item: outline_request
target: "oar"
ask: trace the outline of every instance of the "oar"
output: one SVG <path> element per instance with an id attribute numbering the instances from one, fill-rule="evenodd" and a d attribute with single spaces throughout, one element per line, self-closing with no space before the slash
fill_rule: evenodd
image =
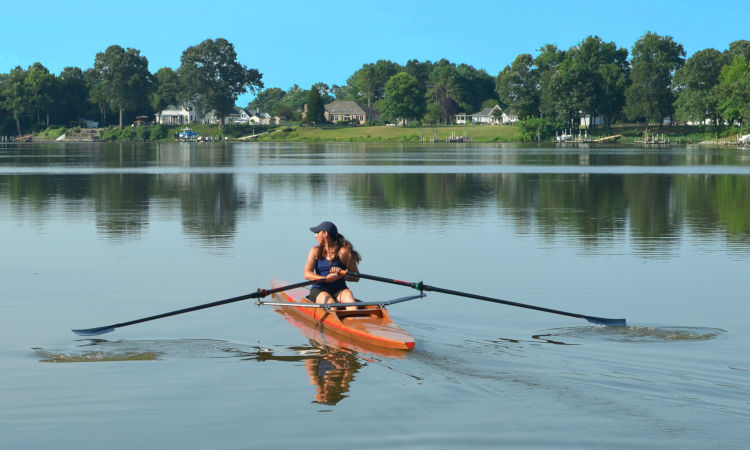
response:
<path id="1" fill-rule="evenodd" d="M 552 309 L 484 296 L 431 286 L 422 283 L 421 281 L 416 283 L 407 281 L 398 280 L 348 271 L 347 275 L 383 282 L 406 286 L 422 291 L 430 291 L 466 297 L 480 300 L 535 310 L 562 315 L 584 319 L 595 324 L 610 326 L 626 326 L 626 319 L 614 319 L 591 316 Z"/>
<path id="2" fill-rule="evenodd" d="M 318 282 L 318 280 L 309 280 L 304 282 L 280 287 L 268 290 L 260 289 L 253 293 L 200 305 L 160 314 L 130 321 L 116 324 L 86 329 L 73 329 L 72 331 L 77 334 L 83 336 L 89 336 L 98 335 L 111 332 L 117 328 L 153 320 L 190 312 L 253 298 L 261 298 L 274 293 L 305 286 Z"/>

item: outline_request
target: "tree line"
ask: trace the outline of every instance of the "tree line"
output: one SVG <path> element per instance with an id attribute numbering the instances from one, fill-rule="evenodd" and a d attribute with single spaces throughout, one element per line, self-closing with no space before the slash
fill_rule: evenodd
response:
<path id="1" fill-rule="evenodd" d="M 233 112 L 238 96 L 250 90 L 255 91 L 263 88 L 262 75 L 257 69 L 249 69 L 238 62 L 233 44 L 223 38 L 214 40 L 208 39 L 198 45 L 187 48 L 181 56 L 181 65 L 176 71 L 167 67 L 159 69 L 155 74 L 149 73 L 147 57 L 141 55 L 139 50 L 113 45 L 95 56 L 93 67 L 84 71 L 77 67 L 65 67 L 57 77 L 39 62 L 25 69 L 17 67 L 6 74 L 0 74 L 0 134 L 16 134 L 53 125 L 69 125 L 81 118 L 99 118 L 100 125 L 105 126 L 113 113 L 121 130 L 126 121 L 141 115 L 150 116 L 168 106 L 190 101 L 201 111 L 214 111 L 220 119 Z"/>
<path id="2" fill-rule="evenodd" d="M 549 134 L 556 129 L 578 126 L 582 117 L 599 118 L 607 129 L 616 121 L 660 123 L 667 119 L 720 126 L 727 124 L 746 126 L 750 123 L 750 40 L 733 41 L 727 50 L 706 49 L 697 52 L 686 61 L 684 48 L 671 37 L 647 32 L 629 50 L 591 35 L 565 51 L 552 44 L 544 45 L 535 57 L 528 53 L 520 54 L 494 77 L 467 64 L 456 64 L 445 59 L 436 62 L 411 60 L 404 65 L 385 60 L 365 64 L 351 75 L 343 86 L 318 83 L 305 92 L 296 85 L 286 92 L 276 87 L 262 91 L 249 105 L 289 119 L 301 108 L 312 90 L 318 90 L 326 102 L 335 99 L 352 100 L 380 111 L 385 120 L 417 120 L 430 123 L 451 123 L 458 112 L 473 113 L 496 104 L 515 113 L 526 127 Z"/>
<path id="3" fill-rule="evenodd" d="M 536 56 L 523 52 L 494 77 L 482 69 L 442 59 L 438 62 L 410 60 L 404 65 L 386 60 L 363 64 L 340 86 L 318 82 L 306 90 L 295 84 L 287 90 L 276 87 L 263 90 L 262 74 L 239 63 L 233 45 L 224 39 L 207 40 L 184 51 L 177 71 L 164 67 L 151 75 L 146 58 L 137 50 L 114 45 L 97 54 L 92 68 L 85 70 L 67 66 L 58 77 L 52 74 L 40 63 L 0 75 L 0 133 L 36 129 L 53 124 L 66 125 L 81 117 L 98 117 L 102 126 L 115 114 L 119 126 L 138 115 L 147 115 L 190 100 L 202 111 L 214 110 L 219 118 L 231 113 L 239 95 L 250 90 L 258 94 L 247 106 L 293 121 L 303 120 L 303 110 L 308 106 L 304 121 L 323 122 L 323 105 L 336 99 L 357 101 L 380 112 L 384 120 L 450 124 L 458 112 L 471 114 L 497 104 L 520 117 L 524 134 L 549 135 L 557 129 L 578 126 L 582 117 L 601 118 L 606 129 L 616 122 L 661 122 L 666 118 L 721 127 L 726 124 L 746 126 L 750 123 L 750 41 L 736 40 L 725 50 L 703 49 L 686 60 L 684 48 L 670 37 L 647 31 L 629 50 L 591 35 L 565 51 L 550 43 L 539 49 Z"/>

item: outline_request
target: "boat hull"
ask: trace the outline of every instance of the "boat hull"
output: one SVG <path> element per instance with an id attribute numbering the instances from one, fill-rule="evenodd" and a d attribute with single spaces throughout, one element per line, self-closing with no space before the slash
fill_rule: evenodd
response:
<path id="1" fill-rule="evenodd" d="M 286 314 L 301 319 L 310 324 L 318 331 L 368 346 L 379 348 L 403 350 L 410 350 L 414 348 L 414 338 L 404 329 L 392 321 L 388 312 L 385 308 L 376 306 L 366 306 L 354 311 L 335 309 L 327 310 L 320 308 L 300 307 L 291 305 L 287 307 L 279 307 Z M 297 303 L 311 303 L 307 298 L 310 291 L 306 288 L 297 288 L 273 294 L 273 298 L 278 302 Z M 287 285 L 284 281 L 271 279 L 271 287 L 275 288 Z"/>

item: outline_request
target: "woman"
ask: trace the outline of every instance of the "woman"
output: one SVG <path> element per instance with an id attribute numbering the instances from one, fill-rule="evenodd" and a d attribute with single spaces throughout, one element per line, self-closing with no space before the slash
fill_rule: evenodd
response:
<path id="1" fill-rule="evenodd" d="M 351 291 L 346 284 L 346 280 L 357 282 L 359 278 L 344 274 L 342 271 L 358 272 L 357 262 L 361 261 L 361 256 L 337 229 L 336 225 L 329 221 L 325 221 L 316 226 L 309 229 L 315 233 L 318 245 L 311 248 L 309 252 L 304 271 L 304 277 L 308 280 L 319 280 L 320 282 L 311 287 L 310 300 L 320 304 L 327 303 L 354 303 L 355 299 Z M 356 307 L 349 307 L 346 309 L 356 309 Z"/>

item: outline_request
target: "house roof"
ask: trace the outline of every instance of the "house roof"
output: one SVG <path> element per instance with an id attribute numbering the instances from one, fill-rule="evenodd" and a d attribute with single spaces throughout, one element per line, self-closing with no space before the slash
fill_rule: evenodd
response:
<path id="1" fill-rule="evenodd" d="M 326 111 L 330 114 L 348 114 L 371 115 L 377 114 L 377 112 L 371 108 L 352 101 L 337 100 L 333 102 L 329 103 L 324 106 Z"/>
<path id="2" fill-rule="evenodd" d="M 498 109 L 502 112 L 502 110 L 499 105 L 495 105 L 494 107 L 490 108 L 486 108 L 477 113 L 471 114 L 471 117 L 490 117 L 492 113 L 493 110 Z"/>

